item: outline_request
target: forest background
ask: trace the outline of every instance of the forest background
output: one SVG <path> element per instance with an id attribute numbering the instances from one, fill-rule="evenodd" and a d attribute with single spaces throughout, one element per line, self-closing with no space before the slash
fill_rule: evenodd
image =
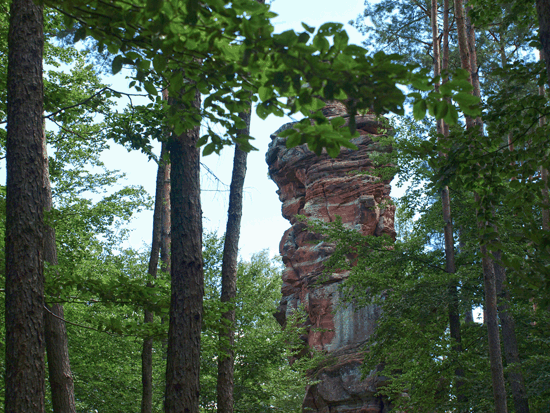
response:
<path id="1" fill-rule="evenodd" d="M 439 82 L 403 77 L 401 83 L 411 82 L 419 92 L 409 93 L 414 115 L 396 122 L 395 158 L 380 164 L 395 163 L 399 172 L 415 182 L 400 205 L 399 241 L 390 249 L 383 239 L 360 239 L 343 228 L 321 227 L 339 247 L 332 261 L 339 269 L 347 267 L 344 252 L 354 248 L 360 260 L 348 284 L 358 291 L 369 289 L 386 309 L 366 369 L 383 361 L 391 383 L 380 391 L 395 403 L 430 410 L 492 411 L 492 398 L 486 390 L 492 388 L 497 412 L 507 411 L 507 398 L 515 411 L 524 411 L 527 398 L 533 411 L 548 411 L 547 313 L 543 310 L 548 304 L 548 220 L 546 107 L 544 65 L 537 58 L 536 13 L 532 2 L 495 5 L 476 1 L 471 17 L 484 30 L 477 41 L 479 61 L 464 56 L 465 47 L 451 49 L 447 68 L 458 79 L 441 86 L 439 95 L 430 93 Z M 48 72 L 46 110 L 61 129 L 49 131 L 52 153 L 49 161 L 54 208 L 48 217 L 57 230 L 58 263 L 47 272 L 47 292 L 66 306 L 67 319 L 73 316 L 75 331 L 69 336 L 80 411 L 137 411 L 139 356 L 142 338 L 157 337 L 157 366 L 163 363 L 163 314 L 168 286 L 158 277 L 154 291 L 146 284 L 147 254 L 120 248 L 126 236 L 126 221 L 138 210 L 152 206 L 143 188 L 128 186 L 97 201 L 85 198 L 121 178 L 102 164 L 100 155 L 109 137 L 148 152 L 152 148 L 135 136 L 136 131 L 156 134 L 148 108 L 119 115 L 108 114 L 112 103 L 104 99 L 88 99 L 88 104 L 56 112 L 59 102 L 80 102 L 105 86 L 80 51 L 52 43 L 46 47 L 46 64 L 74 64 L 72 73 Z M 241 386 L 235 388 L 236 410 L 265 411 L 279 409 L 296 410 L 305 379 L 299 365 L 287 366 L 289 335 L 282 336 L 270 315 L 277 300 L 277 265 L 263 253 L 241 264 L 237 325 L 243 328 L 237 336 L 236 374 Z M 457 36 L 441 18 L 442 37 L 430 22 L 433 3 L 382 2 L 365 13 L 376 25 L 369 38 L 371 48 L 402 53 L 411 62 L 431 70 L 436 50 L 432 35 L 442 43 L 445 35 L 460 42 L 460 15 L 454 15 Z M 202 387 L 200 404 L 202 410 L 215 409 L 211 362 L 217 358 L 220 314 L 226 310 L 217 300 L 221 241 L 214 236 L 205 236 L 204 257 L 206 286 L 203 345 Z M 523 362 L 504 357 L 509 384 L 504 385 L 500 344 L 490 340 L 499 335 L 494 290 L 506 350 L 505 320 L 516 319 L 517 337 L 514 358 L 521 354 Z M 458 252 L 454 270 L 449 267 L 448 218 L 438 216 L 439 195 L 451 188 L 455 223 L 451 248 Z M 472 308 L 485 307 L 488 333 L 471 322 Z M 459 113 L 441 94 L 451 95 L 465 113 L 466 132 L 455 126 Z M 140 320 L 143 305 L 159 313 L 157 323 L 144 327 Z M 155 371 L 156 410 L 162 408 L 162 367 Z M 263 115 L 272 96 L 263 85 L 257 111 Z M 266 306 L 260 309 L 248 300 L 266 286 Z M 55 13 L 47 14 L 47 28 L 54 32 L 62 26 Z M 107 57 L 107 68 L 120 69 L 122 60 L 106 55 L 91 58 Z M 477 101 L 468 91 L 482 97 L 484 126 L 478 118 Z M 323 54 L 329 46 L 319 35 L 312 44 Z M 427 111 L 450 126 L 422 121 Z M 326 29 L 325 36 L 343 39 L 335 25 Z M 141 122 L 143 129 L 126 128 L 128 118 Z M 385 106 L 372 101 L 365 106 L 384 112 Z M 95 112 L 104 113 L 107 124 L 97 124 Z M 359 302 L 371 299 L 350 292 L 350 298 Z M 399 105 L 388 100 L 388 109 L 400 113 Z M 494 286 L 497 267 L 506 272 Z M 150 94 L 154 83 L 146 79 L 143 86 Z M 323 143 L 331 155 L 335 150 L 330 140 Z M 457 319 L 464 336 L 455 335 Z M 310 131 L 301 123 L 305 142 Z M 481 86 L 475 86 L 475 74 L 480 74 Z M 364 50 L 348 48 L 355 57 Z M 499 374 L 492 363 L 501 359 Z M 319 151 L 317 141 L 308 141 L 311 147 Z M 289 141 L 300 142 L 290 130 Z M 356 24 L 367 32 L 361 17 Z M 103 356 L 99 357 L 91 349 L 101 349 Z M 382 95 L 364 99 L 387 99 Z M 384 295 L 390 284 L 392 295 Z M 525 376 L 527 388 L 520 388 Z"/>

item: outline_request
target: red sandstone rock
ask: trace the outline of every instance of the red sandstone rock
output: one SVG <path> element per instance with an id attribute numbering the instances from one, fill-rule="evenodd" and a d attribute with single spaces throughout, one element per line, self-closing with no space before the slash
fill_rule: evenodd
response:
<path id="1" fill-rule="evenodd" d="M 344 224 L 366 235 L 389 235 L 395 238 L 394 223 L 395 208 L 390 202 L 390 180 L 381 180 L 377 175 L 375 166 L 370 158 L 370 154 L 384 149 L 372 141 L 372 135 L 377 134 L 383 125 L 374 115 L 356 116 L 356 123 L 360 136 L 352 141 L 359 149 L 355 151 L 344 148 L 335 160 L 324 153 L 318 157 L 304 145 L 286 149 L 286 139 L 278 137 L 277 133 L 293 125 L 288 123 L 271 136 L 272 142 L 266 155 L 270 175 L 277 185 L 283 215 L 292 225 L 283 235 L 279 246 L 285 268 L 283 274 L 282 299 L 276 317 L 280 324 L 284 325 L 288 314 L 302 304 L 309 316 L 306 325 L 310 326 L 306 339 L 309 346 L 329 353 L 334 358 L 334 363 L 315 374 L 319 384 L 308 387 L 303 406 L 303 412 L 334 413 L 382 413 L 388 410 L 387 404 L 375 397 L 377 380 L 374 376 L 361 381 L 362 349 L 373 332 L 379 313 L 378 307 L 355 308 L 352 304 L 342 302 L 338 286 L 347 278 L 347 273 L 336 273 L 320 278 L 323 273 L 323 263 L 333 251 L 333 246 L 322 241 L 322 236 L 307 231 L 305 224 L 297 219 L 295 215 L 303 215 L 308 218 L 333 221 L 338 214 Z M 322 110 L 328 118 L 345 114 L 345 107 L 339 103 L 331 103 Z"/>

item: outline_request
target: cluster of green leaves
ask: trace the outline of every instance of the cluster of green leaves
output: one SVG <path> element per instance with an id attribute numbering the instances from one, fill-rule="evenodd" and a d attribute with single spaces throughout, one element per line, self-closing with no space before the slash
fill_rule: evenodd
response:
<path id="1" fill-rule="evenodd" d="M 457 258 L 457 272 L 451 275 L 445 271 L 444 242 L 442 232 L 443 223 L 440 215 L 441 203 L 435 196 L 427 196 L 425 187 L 423 197 L 428 199 L 415 206 L 406 204 L 416 197 L 410 196 L 399 202 L 398 219 L 403 219 L 404 211 L 421 211 L 421 215 L 400 228 L 400 239 L 394 241 L 386 237 L 363 236 L 353 229 L 346 228 L 338 219 L 335 223 L 309 222 L 310 230 L 325 234 L 323 241 L 335 243 L 335 251 L 325 265 L 328 272 L 349 270 L 351 274 L 341 290 L 346 300 L 360 306 L 376 304 L 382 309 L 375 333 L 371 338 L 363 369 L 365 375 L 377 374 L 384 381 L 378 393 L 391 401 L 394 408 L 425 412 L 458 410 L 462 411 L 493 412 L 490 371 L 487 355 L 487 339 L 485 326 L 476 322 L 462 322 L 462 353 L 457 353 L 453 348 L 455 344 L 448 331 L 449 284 L 459 283 L 458 297 L 461 315 L 483 306 L 483 279 L 476 230 L 471 218 L 474 208 L 470 197 L 457 195 L 454 199 L 455 222 L 460 229 L 460 246 Z M 548 382 L 548 361 L 545 355 L 547 350 L 548 316 L 545 311 L 534 311 L 532 303 L 514 290 L 513 301 L 509 309 L 516 320 L 516 327 L 532 411 L 545 412 L 550 399 L 546 389 Z M 456 398 L 457 380 L 456 371 L 459 367 L 466 373 L 459 390 L 465 398 Z M 536 295 L 530 294 L 536 301 L 545 295 L 539 291 Z M 521 282 L 513 281 L 510 285 L 520 288 Z"/>
<path id="2" fill-rule="evenodd" d="M 71 323 L 67 325 L 72 370 L 75 377 L 75 390 L 78 411 L 126 412 L 139 410 L 139 398 L 134 397 L 141 392 L 141 347 L 143 338 L 153 337 L 153 411 L 161 412 L 164 388 L 165 340 L 167 333 L 166 312 L 168 308 L 169 292 L 166 276 L 162 275 L 153 281 L 147 277 L 147 254 L 121 250 L 117 255 L 92 253 L 71 278 L 60 283 L 62 292 L 72 291 L 74 295 L 65 295 L 65 318 Z M 236 310 L 235 367 L 235 412 L 300 412 L 305 385 L 309 384 L 305 372 L 318 363 L 319 358 L 303 358 L 290 365 L 289 361 L 304 347 L 299 337 L 302 333 L 303 317 L 298 311 L 284 332 L 273 317 L 280 297 L 280 261 L 270 258 L 265 251 L 252 256 L 249 262 L 240 262 L 238 267 L 237 298 L 232 304 Z M 201 351 L 201 409 L 205 412 L 216 411 L 217 358 L 225 344 L 219 341 L 218 334 L 220 314 L 228 308 L 220 302 L 220 279 L 223 250 L 223 238 L 208 233 L 204 238 L 205 294 L 205 307 Z M 154 323 L 143 324 L 143 308 L 155 312 Z M 73 278 L 79 283 L 75 288 L 70 287 Z"/>
<path id="3" fill-rule="evenodd" d="M 239 262 L 237 276 L 237 296 L 233 305 L 236 311 L 235 332 L 235 412 L 299 412 L 306 384 L 305 369 L 301 364 L 289 365 L 289 361 L 292 354 L 292 339 L 300 335 L 296 329 L 289 328 L 284 332 L 273 316 L 280 299 L 281 280 L 280 275 L 281 265 L 278 259 L 270 259 L 267 250 L 252 256 L 249 262 Z M 205 412 L 216 412 L 216 402 L 217 358 L 227 344 L 219 341 L 218 335 L 220 314 L 226 309 L 220 301 L 220 279 L 223 250 L 223 239 L 213 234 L 205 236 L 203 253 L 205 269 L 205 312 L 201 345 L 201 409 Z"/>
<path id="4" fill-rule="evenodd" d="M 67 326 L 71 367 L 74 376 L 77 411 L 96 411 L 119 413 L 139 410 L 140 406 L 141 380 L 141 355 L 143 338 L 153 336 L 159 343 L 166 334 L 166 325 L 160 324 L 160 318 L 154 323 L 143 324 L 143 307 L 162 313 L 168 308 L 168 282 L 164 279 L 156 280 L 155 288 L 147 287 L 147 254 L 136 254 L 129 251 L 118 256 L 99 255 L 89 258 L 75 275 L 81 284 L 74 290 L 77 293 L 64 303 L 66 320 L 70 322 Z M 154 409 L 158 412 L 162 411 L 162 403 L 164 372 L 160 367 L 153 370 Z M 157 345 L 153 354 L 153 363 L 157 366 L 163 366 L 163 346 Z M 162 307 L 153 304 L 159 295 L 162 300 Z"/>
<path id="5" fill-rule="evenodd" d="M 173 100 L 167 119 L 176 136 L 205 120 L 222 126 L 226 132 L 223 136 L 209 127 L 199 141 L 206 153 L 219 152 L 223 146 L 234 141 L 235 132 L 245 126 L 237 114 L 245 110 L 250 99 L 257 102 L 256 112 L 263 119 L 272 114 L 280 116 L 299 112 L 313 121 L 314 127 L 306 119 L 298 125 L 299 135 L 290 131 L 292 144 L 307 143 L 317 154 L 325 147 L 332 157 L 338 154 L 340 146 L 353 146 L 349 141 L 355 132 L 354 115 L 362 109 L 372 109 L 377 113 L 391 112 L 402 114 L 405 95 L 399 85 L 422 85 L 421 90 L 430 90 L 427 97 L 417 97 L 427 109 L 452 121 L 455 111 L 442 102 L 441 96 L 453 96 L 452 90 L 433 95 L 433 81 L 422 71 L 415 71 L 415 66 L 399 62 L 401 57 L 380 52 L 369 58 L 366 48 L 348 44 L 348 37 L 341 24 L 327 23 L 318 29 L 305 25 L 302 33 L 287 31 L 276 35 L 270 19 L 274 17 L 268 6 L 254 0 L 216 1 L 140 1 L 130 3 L 123 1 L 102 2 L 52 1 L 46 3 L 65 15 L 67 27 L 76 23 L 75 41 L 92 35 L 98 41 L 100 50 L 105 47 L 116 56 L 112 64 L 114 74 L 127 65 L 134 70 L 132 85 L 144 89 L 157 104 L 162 103 L 157 89 L 166 87 Z M 348 131 L 343 130 L 341 121 L 330 122 L 316 110 L 323 105 L 322 100 L 344 100 L 352 120 Z M 457 104 L 464 105 L 460 85 L 450 82 L 449 89 L 458 90 Z M 205 97 L 200 108 L 193 104 L 196 89 Z M 147 145 L 147 139 L 139 136 L 134 145 Z M 250 149 L 249 138 L 243 137 L 239 143 Z"/>

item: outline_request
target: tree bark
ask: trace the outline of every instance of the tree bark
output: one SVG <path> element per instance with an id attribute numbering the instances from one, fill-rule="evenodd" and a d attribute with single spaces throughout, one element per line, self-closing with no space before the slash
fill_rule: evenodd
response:
<path id="1" fill-rule="evenodd" d="M 494 252 L 494 265 L 497 300 L 497 308 L 501 326 L 502 334 L 502 346 L 504 350 L 505 358 L 508 365 L 508 371 L 507 375 L 511 390 L 516 413 L 529 413 L 529 406 L 527 394 L 525 387 L 523 374 L 521 370 L 521 362 L 519 354 L 515 329 L 515 321 L 509 310 L 510 297 L 506 285 L 506 270 L 501 264 L 501 251 Z M 507 61 L 501 34 L 501 44 L 500 51 L 502 69 L 506 66 Z M 514 150 L 512 142 L 512 133 L 510 132 L 507 137 L 509 152 Z M 495 230 L 498 230 L 495 225 Z"/>
<path id="2" fill-rule="evenodd" d="M 543 201 L 545 205 L 550 205 L 550 201 L 548 183 L 548 171 L 545 167 L 541 167 L 541 178 L 543 183 L 542 194 Z M 550 211 L 548 207 L 542 207 L 542 228 L 547 231 L 550 230 Z"/>
<path id="3" fill-rule="evenodd" d="M 163 180 L 162 197 L 161 231 L 160 260 L 161 258 L 161 272 L 170 274 L 170 260 L 171 232 L 171 222 L 170 215 L 171 211 L 170 194 L 170 176 L 171 166 L 169 160 L 169 156 L 166 144 L 162 143 L 161 156 L 165 163 Z"/>
<path id="4" fill-rule="evenodd" d="M 496 281 L 496 290 L 498 301 L 498 307 L 497 307 L 502 329 L 502 342 L 508 369 L 508 378 L 512 394 L 516 413 L 530 413 L 529 404 L 522 371 L 515 329 L 515 321 L 509 310 L 510 297 L 506 285 L 506 273 L 505 269 L 500 262 L 500 251 L 495 252 L 494 266 Z"/>
<path id="5" fill-rule="evenodd" d="M 484 279 L 485 305 L 485 319 L 488 331 L 489 352 L 495 409 L 495 413 L 507 413 L 507 404 L 502 361 L 497 310 L 496 282 L 493 261 L 490 257 L 487 247 L 480 239 L 480 250 L 482 257 L 482 264 Z M 460 56 L 462 68 L 472 74 L 472 58 L 466 30 L 466 25 L 462 0 L 455 0 L 455 13 Z M 481 197 L 478 193 L 474 193 L 474 198 L 477 205 L 476 216 L 479 231 L 484 231 L 487 226 L 486 217 L 486 208 L 483 204 Z M 469 130 L 476 128 L 476 120 L 466 116 L 466 125 Z M 479 96 L 480 92 L 470 77 L 470 81 L 474 87 L 474 95 Z M 472 32 L 469 37 L 472 38 Z"/>
<path id="6" fill-rule="evenodd" d="M 496 413 L 507 413 L 507 404 L 501 353 L 497 308 L 496 280 L 493 261 L 489 258 L 487 246 L 482 244 L 480 248 L 482 256 L 482 263 L 484 278 L 484 290 L 485 294 L 484 311 L 484 320 L 488 330 L 489 353 L 495 408 Z M 479 214 L 483 210 L 478 208 L 478 229 L 483 230 L 485 224 Z M 477 204 L 481 203 L 479 195 L 475 193 L 475 199 Z"/>
<path id="7" fill-rule="evenodd" d="M 50 387 L 51 387 L 53 413 L 76 413 L 73 375 L 71 371 L 68 347 L 68 340 L 64 316 L 64 309 L 62 305 L 57 303 L 50 306 L 45 302 L 45 335 Z M 47 225 L 45 229 L 44 256 L 44 261 L 53 267 L 58 263 L 55 229 Z M 51 211 L 53 204 L 49 174 L 46 174 L 44 184 L 46 194 L 45 211 Z M 47 150 L 45 145 L 44 152 L 46 171 L 50 170 L 48 164 Z"/>
<path id="8" fill-rule="evenodd" d="M 44 328 L 44 210 L 46 197 L 44 185 L 47 173 L 44 161 L 43 98 L 42 62 L 44 41 L 43 26 L 43 7 L 35 4 L 30 0 L 12 0 L 10 11 L 8 43 L 7 114 L 7 134 L 6 157 L 7 161 L 6 210 L 6 282 L 5 318 L 6 338 L 5 413 L 43 413 L 45 397 Z"/>
<path id="9" fill-rule="evenodd" d="M 49 380 L 52 396 L 53 413 L 72 413 L 76 412 L 74 388 L 74 382 L 71 369 L 68 348 L 68 340 L 64 318 L 64 309 L 62 305 L 58 304 L 53 304 L 50 306 L 46 304 L 45 325 L 45 336 L 48 362 Z"/>
<path id="10" fill-rule="evenodd" d="M 541 210 L 542 220 L 542 228 L 547 231 L 550 230 L 550 208 L 549 210 L 550 201 L 548 183 L 548 170 L 541 165 L 540 170 L 542 185 L 542 190 L 541 188 L 542 199 L 544 204 Z M 546 117 L 540 117 L 539 122 L 539 127 L 543 128 L 546 124 Z M 545 89 L 543 85 L 539 85 L 539 96 L 545 96 Z M 547 158 L 549 154 L 545 154 L 545 158 Z M 542 53 L 540 57 L 542 59 Z"/>
<path id="11" fill-rule="evenodd" d="M 550 86 L 550 0 L 536 0 L 536 7 L 539 25 L 540 40 L 542 47 L 542 56 L 545 61 L 547 72 L 548 83 Z"/>
<path id="12" fill-rule="evenodd" d="M 163 187 L 163 197 L 161 227 L 161 245 L 160 249 L 161 267 L 162 274 L 170 274 L 171 270 L 171 256 L 170 252 L 171 246 L 171 206 L 170 195 L 171 189 L 170 182 L 171 166 L 169 160 L 169 154 L 167 148 L 167 144 L 163 143 L 161 153 L 165 163 Z M 166 361 L 167 337 L 164 337 L 161 342 L 162 348 L 162 359 Z M 166 317 L 162 315 L 161 320 L 162 325 L 166 322 Z"/>
<path id="13" fill-rule="evenodd" d="M 226 228 L 222 266 L 221 289 L 221 303 L 230 303 L 231 308 L 222 314 L 219 335 L 220 343 L 224 342 L 229 345 L 221 345 L 218 361 L 217 392 L 217 413 L 233 413 L 234 401 L 234 335 L 235 309 L 232 302 L 236 296 L 236 286 L 238 251 L 243 203 L 243 190 L 247 166 L 247 153 L 241 150 L 236 143 L 229 200 L 228 217 Z M 249 135 L 250 131 L 251 105 L 249 111 L 238 114 L 246 124 L 246 128 L 238 131 L 237 136 Z"/>
<path id="14" fill-rule="evenodd" d="M 441 191 L 442 211 L 443 220 L 445 224 L 444 229 L 446 272 L 455 275 L 456 271 L 453 229 L 449 190 L 448 186 L 444 186 Z M 458 356 L 462 351 L 460 317 L 459 311 L 458 288 L 456 281 L 452 281 L 448 288 L 448 311 L 450 335 L 453 341 L 453 350 Z M 431 0 L 431 16 L 434 68 L 434 76 L 441 76 L 440 63 L 439 31 L 437 22 L 438 16 L 438 0 Z M 465 402 L 464 397 L 460 395 L 463 384 L 464 370 L 458 367 L 455 370 L 455 375 L 459 378 L 456 383 L 456 390 L 459 402 Z M 446 128 L 443 119 L 437 120 L 437 131 L 438 135 L 442 135 L 444 139 L 448 137 L 448 128 Z M 446 58 L 444 63 L 448 63 L 448 50 L 443 53 Z M 435 86 L 437 92 L 439 89 L 439 81 Z M 444 26 L 444 30 L 447 34 L 448 27 Z M 444 22 L 448 24 L 448 15 Z M 448 47 L 448 40 L 445 45 Z"/>
<path id="15" fill-rule="evenodd" d="M 172 236 L 171 255 L 171 296 L 167 359 L 165 413 L 199 413 L 199 401 L 200 345 L 203 308 L 204 284 L 202 249 L 202 215 L 200 197 L 200 152 L 196 145 L 199 138 L 198 126 L 178 136 L 173 136 L 170 142 L 171 176 L 171 232 Z M 197 111 L 200 106 L 200 93 L 196 90 L 194 104 Z"/>
<path id="16" fill-rule="evenodd" d="M 466 14 L 465 19 L 467 39 L 468 49 L 468 54 L 470 61 L 470 73 L 471 81 L 473 88 L 473 93 L 475 97 L 481 98 L 481 94 L 479 76 L 477 61 L 476 43 L 475 34 L 475 27 L 472 22 L 468 14 L 471 9 L 472 8 L 468 6 L 466 9 Z M 480 133 L 483 133 L 483 121 L 479 115 L 475 120 L 475 125 L 480 128 Z"/>
<path id="17" fill-rule="evenodd" d="M 159 255 L 161 243 L 163 202 L 163 195 L 165 171 L 165 165 L 161 154 L 161 158 L 158 165 L 156 184 L 155 201 L 153 217 L 152 244 L 148 269 L 148 273 L 152 278 L 156 278 L 159 260 Z M 153 338 L 146 338 L 143 343 L 142 356 L 142 394 L 141 413 L 152 413 L 152 397 L 153 393 L 152 378 L 152 360 Z M 149 309 L 144 309 L 144 323 L 146 324 L 154 322 L 154 315 Z M 147 286 L 151 287 L 150 282 Z"/>

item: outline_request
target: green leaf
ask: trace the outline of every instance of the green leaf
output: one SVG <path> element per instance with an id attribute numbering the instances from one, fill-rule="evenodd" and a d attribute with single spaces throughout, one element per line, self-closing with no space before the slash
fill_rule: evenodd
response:
<path id="1" fill-rule="evenodd" d="M 301 144 L 301 133 L 295 130 L 290 129 L 290 133 L 287 139 L 286 144 L 287 148 L 292 148 L 297 146 Z"/>
<path id="2" fill-rule="evenodd" d="M 436 119 L 439 119 L 444 118 L 448 111 L 448 102 L 444 100 L 440 100 L 435 103 L 434 108 L 434 112 Z"/>
<path id="3" fill-rule="evenodd" d="M 262 86 L 258 89 L 258 94 L 260 98 L 262 101 L 266 101 L 267 100 L 273 96 L 273 90 L 269 88 Z"/>
<path id="4" fill-rule="evenodd" d="M 421 100 L 416 102 L 413 104 L 413 115 L 416 120 L 420 120 L 424 119 L 426 112 L 427 107 L 426 102 L 425 100 Z"/>
<path id="5" fill-rule="evenodd" d="M 142 70 L 145 71 L 149 70 L 151 63 L 148 59 L 144 60 L 139 59 L 137 62 L 137 67 Z"/>
<path id="6" fill-rule="evenodd" d="M 123 59 L 122 55 L 118 55 L 113 59 L 112 66 L 112 73 L 115 74 L 116 74 L 121 71 L 123 63 Z"/>
<path id="7" fill-rule="evenodd" d="M 346 31 L 340 31 L 334 35 L 334 45 L 338 50 L 342 50 L 346 47 L 347 47 L 349 41 L 349 37 Z"/>
<path id="8" fill-rule="evenodd" d="M 216 147 L 214 143 L 211 142 L 204 147 L 202 155 L 205 156 L 207 156 L 213 153 L 214 152 Z"/>
<path id="9" fill-rule="evenodd" d="M 158 94 L 158 90 L 157 89 L 152 82 L 147 81 L 143 83 L 144 88 L 148 93 L 152 95 L 156 95 Z"/>
<path id="10" fill-rule="evenodd" d="M 318 32 L 318 34 L 320 34 L 324 36 L 332 36 L 338 33 L 342 30 L 343 26 L 344 25 L 340 23 L 336 23 L 328 22 L 330 23 L 325 23 L 319 27 Z"/>
<path id="11" fill-rule="evenodd" d="M 459 92 L 452 96 L 453 100 L 457 102 L 460 106 L 464 105 L 465 106 L 470 106 L 476 104 L 480 102 L 479 98 L 469 93 L 465 92 Z"/>
<path id="12" fill-rule="evenodd" d="M 200 137 L 197 142 L 196 147 L 198 147 L 198 148 L 204 145 L 208 142 L 208 135 L 204 135 Z"/>
<path id="13" fill-rule="evenodd" d="M 318 98 L 313 98 L 313 100 L 311 104 L 313 112 L 318 110 L 321 109 L 326 106 L 326 103 L 320 99 Z"/>
<path id="14" fill-rule="evenodd" d="M 439 89 L 440 93 L 441 93 L 446 96 L 450 96 L 451 95 L 453 91 L 453 87 L 451 83 L 449 82 L 445 82 L 447 83 L 442 84 Z"/>
<path id="15" fill-rule="evenodd" d="M 342 117 L 338 117 L 331 119 L 331 121 L 330 122 L 333 127 L 336 128 L 343 126 L 345 123 L 345 119 Z"/>
<path id="16" fill-rule="evenodd" d="M 131 51 L 125 53 L 126 58 L 128 58 L 134 60 L 139 59 L 140 57 L 140 55 L 138 53 Z"/>
<path id="17" fill-rule="evenodd" d="M 158 54 L 154 57 L 153 62 L 153 66 L 155 70 L 158 74 L 160 74 L 165 70 L 166 66 L 166 57 L 162 55 Z"/>
<path id="18" fill-rule="evenodd" d="M 329 49 L 330 45 L 327 39 L 323 36 L 319 34 L 318 34 L 314 37 L 313 42 L 313 46 L 322 52 L 323 52 Z"/>
<path id="19" fill-rule="evenodd" d="M 274 39 L 277 43 L 290 47 L 297 43 L 298 39 L 298 37 L 294 30 L 288 30 L 280 34 L 274 36 Z"/>
<path id="20" fill-rule="evenodd" d="M 257 115 L 263 120 L 264 120 L 268 117 L 270 113 L 266 107 L 262 104 L 258 104 L 260 105 L 257 105 L 256 110 Z"/>
<path id="21" fill-rule="evenodd" d="M 365 48 L 352 44 L 346 47 L 343 51 L 344 54 L 354 56 L 364 56 L 367 54 L 367 50 Z"/>
<path id="22" fill-rule="evenodd" d="M 412 81 L 412 86 L 416 89 L 423 91 L 429 91 L 433 89 L 433 86 L 428 84 L 428 80 L 426 79 L 417 80 L 419 79 Z"/>
<path id="23" fill-rule="evenodd" d="M 278 134 L 279 137 L 288 137 L 294 133 L 295 131 L 296 130 L 292 128 L 288 128 Z"/>
<path id="24" fill-rule="evenodd" d="M 340 151 L 340 147 L 337 145 L 327 145 L 326 148 L 327 153 L 331 158 L 335 158 L 339 155 Z"/>
<path id="25" fill-rule="evenodd" d="M 355 144 L 350 141 L 346 139 L 341 139 L 341 138 L 336 140 L 340 145 L 349 149 L 356 150 L 358 150 L 358 148 Z"/>
<path id="26" fill-rule="evenodd" d="M 445 122 L 446 122 L 450 125 L 454 125 L 458 123 L 458 113 L 455 107 L 451 104 L 452 105 L 448 105 L 448 111 L 446 115 L 444 117 Z"/>
<path id="27" fill-rule="evenodd" d="M 304 29 L 311 34 L 315 31 L 315 28 L 307 25 L 308 24 L 306 24 L 302 22 L 301 24 Z"/>
<path id="28" fill-rule="evenodd" d="M 310 37 L 310 35 L 305 32 L 302 32 L 298 37 L 298 43 L 302 44 L 306 44 L 308 41 Z"/>
<path id="29" fill-rule="evenodd" d="M 74 37 L 74 43 L 76 43 L 81 40 L 83 40 L 85 39 L 87 34 L 86 27 L 82 25 L 76 30 Z"/>
<path id="30" fill-rule="evenodd" d="M 467 70 L 460 68 L 459 68 L 455 71 L 455 75 L 454 78 L 459 79 L 464 79 L 466 80 L 470 78 L 470 74 Z"/>

